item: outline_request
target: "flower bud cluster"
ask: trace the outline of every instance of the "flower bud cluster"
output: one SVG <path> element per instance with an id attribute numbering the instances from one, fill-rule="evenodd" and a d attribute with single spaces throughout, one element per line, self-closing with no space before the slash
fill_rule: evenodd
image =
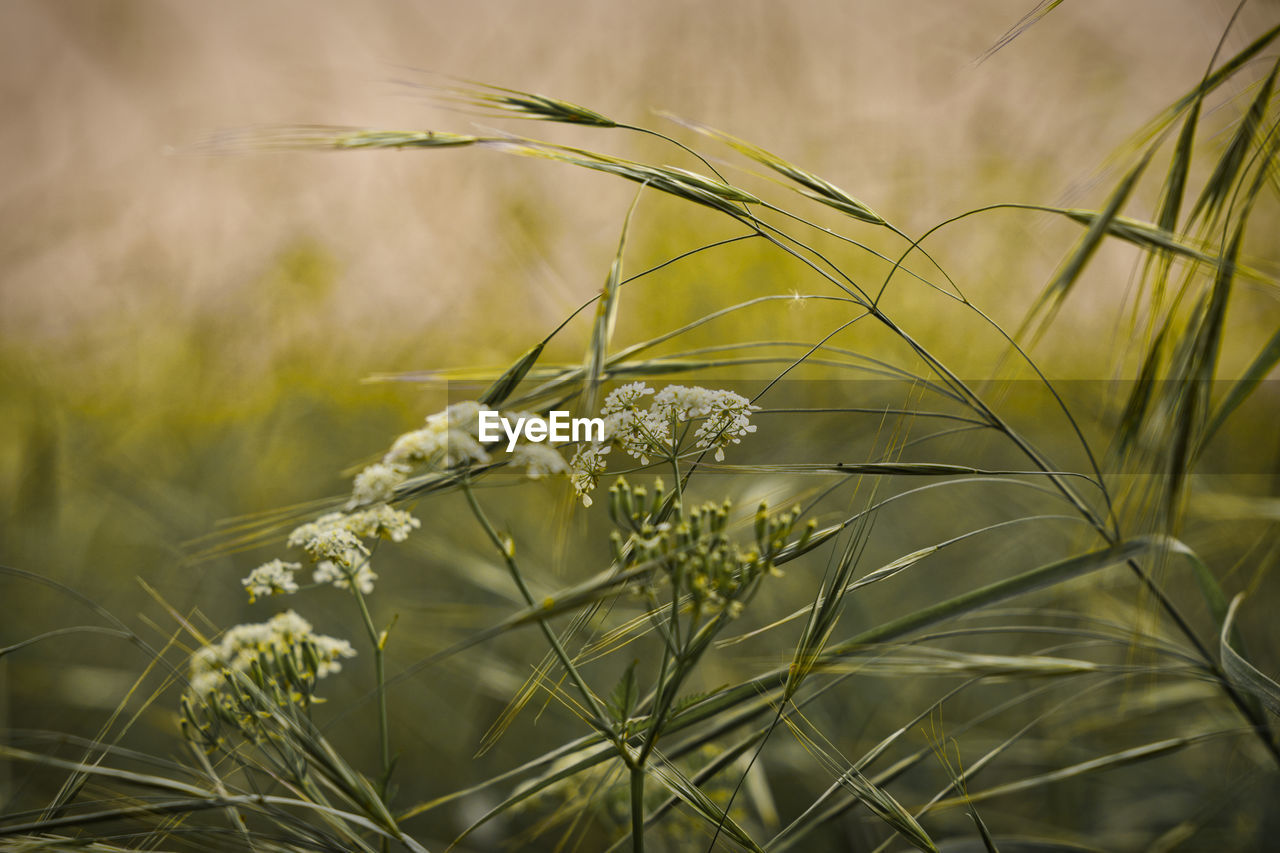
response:
<path id="1" fill-rule="evenodd" d="M 705 503 L 669 522 L 660 521 L 667 499 L 661 479 L 655 482 L 652 494 L 642 486 L 633 487 L 622 477 L 610 490 L 609 509 L 614 522 L 630 535 L 614 534 L 612 538 L 615 559 L 625 567 L 651 563 L 661 568 L 679 594 L 688 596 L 695 613 L 710 614 L 725 612 L 731 617 L 737 617 L 759 581 L 766 575 L 781 575 L 774 561 L 789 546 L 791 534 L 800 513 L 799 508 L 773 516 L 762 503 L 755 517 L 755 547 L 744 549 L 728 537 L 727 530 L 732 508 L 731 501 Z M 812 527 L 807 527 L 795 547 L 804 548 Z"/>

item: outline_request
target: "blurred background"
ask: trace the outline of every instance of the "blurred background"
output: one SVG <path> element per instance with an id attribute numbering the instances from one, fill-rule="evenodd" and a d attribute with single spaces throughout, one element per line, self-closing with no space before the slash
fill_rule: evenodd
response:
<path id="1" fill-rule="evenodd" d="M 229 520 L 344 492 L 351 471 L 444 402 L 440 388 L 363 381 L 372 374 L 510 362 L 601 287 L 635 188 L 612 178 L 478 150 L 268 153 L 210 150 L 202 144 L 224 130 L 312 123 L 468 132 L 494 127 L 689 167 L 692 161 L 660 142 L 604 131 L 509 123 L 442 105 L 432 89 L 459 78 L 541 92 L 693 141 L 658 109 L 699 121 L 771 149 L 846 189 L 911 235 L 965 210 L 1004 200 L 1097 208 L 1118 176 L 1109 157 L 1203 74 L 1234 6 L 1205 0 L 1070 0 L 994 54 L 986 54 L 1030 10 L 1031 0 L 920 0 L 907 4 L 839 0 L 609 3 L 301 2 L 193 4 L 176 0 L 6 0 L 0 9 L 0 563 L 66 583 L 161 643 L 176 629 L 143 582 L 183 614 L 197 607 L 219 627 L 269 615 L 243 601 L 238 578 L 280 549 L 203 551 Z M 91 733 L 126 692 L 142 663 L 132 650 L 54 638 L 0 664 L 0 708 L 10 726 Z M 943 233 L 931 246 L 972 300 L 1014 328 L 1079 233 L 1074 225 L 1033 216 L 1001 214 Z M 481 773 L 464 762 L 525 672 L 518 642 L 469 658 L 490 673 L 477 684 L 449 666 L 411 689 L 402 720 L 447 719 L 404 738 L 440 775 L 418 785 L 439 794 Z M 414 545 L 389 587 L 402 603 L 404 663 L 453 633 L 508 613 L 513 600 L 482 596 L 442 571 L 481 571 L 490 559 L 471 532 Z M 1053 376 L 1098 379 L 1120 377 L 1135 355 L 1109 326 L 1125 297 L 1134 255 L 1105 248 L 1091 272 L 1092 282 L 1037 351 Z M 750 249 L 672 270 L 661 306 L 624 309 L 623 343 L 696 316 L 732 296 L 791 292 L 797 271 Z M 58 591 L 5 579 L 0 644 L 94 617 Z M 686 227 L 663 218 L 677 207 L 642 201 L 626 262 L 638 270 L 720 235 L 695 217 Z M 1223 48 L 1233 54 L 1275 21 L 1279 3 L 1247 4 Z M 958 334 L 944 344 L 979 378 L 997 347 Z M 153 745 L 175 736 L 171 701 L 145 712 L 137 735 Z M 321 630 L 340 621 L 340 602 L 316 600 L 308 614 Z M 571 328 L 557 357 L 580 359 L 586 324 Z M 14 803 L 39 788 L 38 777 L 9 778 Z M 946 332 L 926 311 L 919 327 Z M 513 754 L 492 756 L 493 768 L 511 765 Z M 1227 127 L 1236 112 L 1209 117 Z"/>

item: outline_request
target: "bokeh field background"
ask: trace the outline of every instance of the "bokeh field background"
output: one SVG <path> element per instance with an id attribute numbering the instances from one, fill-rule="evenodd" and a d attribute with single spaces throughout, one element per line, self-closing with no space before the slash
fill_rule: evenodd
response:
<path id="1" fill-rule="evenodd" d="M 635 186 L 600 175 L 484 151 L 250 152 L 208 141 L 226 130 L 309 123 L 486 133 L 497 128 L 673 163 L 678 153 L 645 137 L 583 137 L 577 128 L 519 125 L 442 104 L 436 88 L 460 78 L 551 94 L 692 141 L 662 110 L 747 138 L 848 189 L 911 235 L 965 210 L 1006 201 L 1098 209 L 1133 156 L 1135 133 L 1200 79 L 1235 7 L 1223 2 L 1068 0 L 998 51 L 987 53 L 1029 10 L 1030 0 L 880 2 L 414 3 L 304 2 L 197 4 L 159 0 L 5 0 L 0 17 L 0 563 L 70 585 L 161 645 L 177 628 L 161 602 L 220 627 L 267 618 L 275 603 L 247 604 L 238 578 L 280 550 L 278 539 L 242 543 L 236 524 L 345 492 L 352 472 L 449 400 L 443 384 L 369 378 L 461 366 L 501 369 L 602 287 Z M 1048 833 L 1105 849 L 1230 849 L 1278 834 L 1276 775 L 1232 743 L 990 801 L 983 818 L 1004 831 Z M 583 727 L 560 707 L 521 716 L 496 748 L 474 758 L 482 738 L 537 661 L 526 635 L 509 635 L 396 685 L 392 710 L 405 804 L 460 788 L 530 757 L 525 744 L 581 735 Z M 1189 501 L 1181 536 L 1211 560 L 1227 591 L 1251 594 L 1238 619 L 1261 671 L 1280 672 L 1271 620 L 1277 598 L 1277 394 L 1265 386 L 1213 454 Z M 392 672 L 508 614 L 519 605 L 458 499 L 419 503 L 425 534 L 381 560 L 375 608 L 383 621 L 398 613 Z M 0 719 L 8 728 L 94 734 L 147 663 L 129 646 L 67 635 L 0 658 Z M 1004 327 L 1015 330 L 1081 231 L 1063 218 L 1001 211 L 944 230 L 928 246 L 972 300 Z M 1050 377 L 1095 382 L 1133 378 L 1143 352 L 1123 313 L 1134 297 L 1135 251 L 1106 242 L 1033 354 Z M 627 294 L 616 335 L 623 344 L 675 327 L 732 301 L 814 287 L 774 252 L 750 244 L 684 262 Z M 608 555 L 605 535 L 571 511 L 567 487 L 555 482 L 493 498 L 517 539 L 546 544 L 545 589 L 579 580 Z M 1005 365 L 1001 340 L 905 288 L 894 304 L 964 378 L 989 379 Z M 713 217 L 670 200 L 643 198 L 631 228 L 626 265 L 641 270 L 731 232 Z M 866 748 L 929 689 L 887 676 L 815 711 L 818 728 Z M 59 591 L 9 577 L 0 581 L 0 645 L 93 618 Z M 937 502 L 882 519 L 867 565 L 875 565 L 1000 508 Z M 1218 377 L 1237 376 L 1278 324 L 1275 284 L 1239 288 Z M 1247 71 L 1206 104 L 1202 181 L 1258 78 Z M 0 764 L 0 809 L 30 808 L 62 778 L 47 768 Z M 1068 718 L 1037 730 L 1019 760 L 1046 770 L 1082 759 Z M 175 702 L 161 700 L 142 711 L 125 742 L 161 754 L 176 752 Z M 1175 710 L 1135 716 L 1088 745 L 1101 752 L 1177 731 Z M 1265 277 L 1280 270 L 1275 194 L 1251 226 L 1245 255 Z M 1230 56 L 1280 19 L 1280 3 L 1247 3 L 1222 46 Z M 785 738 L 771 796 L 782 813 L 802 808 L 787 774 L 805 775 L 803 749 Z M 746 315 L 687 339 L 689 346 L 774 333 L 777 315 Z M 867 818 L 846 818 L 815 849 L 872 849 L 882 836 Z M 976 542 L 960 564 L 1051 554 L 1056 543 L 1007 538 L 988 556 Z M 375 751 L 365 703 L 330 734 L 357 755 Z M 326 687 L 335 710 L 360 701 L 372 684 L 357 666 Z M 928 597 L 910 583 L 869 598 L 849 618 Z M 830 326 L 819 306 L 795 305 L 792 337 L 814 339 Z M 549 358 L 579 362 L 590 328 L 587 317 L 553 345 Z M 343 625 L 346 602 L 316 595 L 307 616 L 323 630 Z M 1101 617 L 1140 595 L 1120 581 L 1091 592 Z M 437 816 L 427 837 L 447 839 L 479 814 L 460 809 Z M 744 646 L 747 666 L 784 664 L 792 647 Z M 468 840 L 482 851 L 525 826 L 516 816 Z M 1157 686 L 1137 678 L 1107 699 L 1140 706 Z M 744 502 L 788 491 L 783 480 L 736 486 Z M 822 433 L 772 433 L 767 449 L 822 442 Z M 786 614 L 813 596 L 797 586 L 765 606 Z M 1131 209 L 1149 217 L 1159 186 L 1138 188 Z M 980 570 L 935 582 L 959 589 L 998 575 Z M 847 450 L 866 453 L 880 426 L 872 419 Z M 1105 448 L 1112 422 L 1097 411 L 1089 433 Z M 1189 591 L 1191 617 L 1211 636 L 1212 619 Z M 1042 404 L 1022 402 L 1011 414 L 1034 426 Z M 867 241 L 895 255 L 904 245 L 879 234 Z"/>

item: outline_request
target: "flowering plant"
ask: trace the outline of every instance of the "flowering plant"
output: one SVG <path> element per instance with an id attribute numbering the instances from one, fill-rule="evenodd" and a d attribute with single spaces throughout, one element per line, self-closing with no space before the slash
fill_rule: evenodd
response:
<path id="1" fill-rule="evenodd" d="M 600 294 L 585 351 L 575 362 L 554 364 L 546 352 L 567 321 L 506 368 L 483 393 L 434 413 L 355 474 L 348 493 L 283 537 L 295 560 L 272 556 L 239 581 L 252 604 L 324 595 L 348 609 L 365 633 L 359 645 L 320 633 L 292 608 L 210 638 L 174 611 L 195 647 L 175 672 L 181 733 L 194 762 L 173 779 L 101 766 L 111 747 L 76 762 L 45 759 L 73 776 L 39 818 L 0 828 L 39 847 L 63 844 L 60 828 L 142 816 L 156 845 L 189 829 L 202 845 L 251 850 L 428 850 L 421 824 L 461 845 L 501 822 L 509 838 L 563 829 L 557 850 L 581 835 L 605 850 L 731 846 L 752 851 L 795 849 L 859 806 L 885 840 L 936 852 L 935 835 L 972 833 L 988 851 L 997 846 L 977 803 L 1181 751 L 1211 739 L 1230 739 L 1257 767 L 1280 766 L 1280 747 L 1271 728 L 1280 685 L 1246 657 L 1236 619 L 1243 603 L 1179 533 L 1191 474 L 1210 440 L 1280 358 L 1274 334 L 1260 349 L 1248 374 L 1215 403 L 1202 389 L 1216 371 L 1245 226 L 1280 154 L 1275 135 L 1256 139 L 1257 117 L 1272 112 L 1273 69 L 1240 142 L 1221 163 L 1194 214 L 1234 235 L 1217 251 L 1178 231 L 1176 209 L 1158 224 L 1119 217 L 1120 206 L 1163 140 L 1158 138 L 1101 211 L 1042 209 L 1086 228 L 1082 241 L 1046 289 L 1032 322 L 1063 302 L 1104 236 L 1150 254 L 1152 334 L 1137 388 L 1119 405 L 1119 450 L 1101 463 L 1076 415 L 1022 346 L 981 311 L 923 247 L 857 198 L 801 167 L 717 130 L 690 127 L 742 153 L 841 220 L 831 229 L 730 182 L 698 153 L 699 170 L 646 163 L 521 137 L 307 128 L 269 133 L 256 141 L 298 147 L 484 147 L 617 176 L 733 224 L 738 235 L 699 246 L 627 280 L 621 243 Z M 573 727 L 573 735 L 499 773 L 407 805 L 400 799 L 389 687 L 515 631 L 537 632 L 543 652 L 480 747 L 487 752 L 538 694 Z M 485 542 L 485 582 L 498 575 L 516 608 L 485 628 L 389 674 L 394 617 L 383 619 L 380 548 L 440 536 L 445 500 L 465 504 L 466 522 Z M 796 264 L 815 289 L 751 297 L 633 346 L 617 347 L 613 334 L 623 286 L 691 255 L 747 240 Z M 1054 401 L 1027 429 L 912 332 L 892 298 L 910 286 L 988 332 Z M 575 517 L 611 521 L 609 536 L 575 541 L 569 584 L 537 571 L 544 555 L 501 520 L 488 487 L 513 483 L 559 500 L 556 533 L 573 538 Z M 326 734 L 321 679 L 370 665 L 377 721 L 378 760 L 348 760 Z M 811 304 L 829 309 L 790 338 L 742 340 L 654 355 L 658 346 L 739 311 Z M 1099 755 L 971 789 L 978 773 L 1010 757 L 1010 774 L 1044 757 L 1021 751 L 1023 733 L 1066 717 L 1097 739 Z M 566 101 L 504 89 L 466 92 L 472 102 L 528 118 L 617 132 L 637 129 Z M 852 678 L 910 676 L 892 724 L 868 743 L 843 731 L 868 705 Z M 807 371 L 822 379 L 870 376 L 894 389 L 890 400 L 848 391 L 790 405 L 783 380 Z M 65 813 L 93 775 L 160 790 L 175 799 L 112 803 L 106 811 Z M 1082 704 L 1140 676 L 1180 688 L 1151 693 L 1131 716 Z M 781 733 L 814 773 L 792 775 L 782 804 L 774 801 L 764 768 Z M 755 454 L 784 415 L 789 430 L 823 419 L 802 444 L 818 458 Z M 1012 737 L 976 737 L 977 759 L 962 764 L 957 737 L 1007 710 L 1025 714 Z M 1205 624 L 1188 619 L 1158 568 L 1188 571 Z M 601 424 L 597 434 L 550 442 L 557 405 Z M 750 386 L 750 394 L 653 378 L 719 370 Z M 1046 420 L 1067 427 L 1052 444 L 1080 457 L 1074 469 L 1056 464 L 1031 433 Z M 1172 306 L 1161 300 L 1173 257 L 1194 271 Z M 1116 482 L 1156 469 L 1163 479 L 1156 493 L 1118 494 Z M 1182 727 L 1152 742 L 1140 717 L 1175 710 Z M 888 349 L 842 347 L 838 335 L 873 325 Z M 906 242 L 897 258 L 884 255 L 838 228 Z M 1192 135 L 1206 89 L 1212 77 L 1177 107 Z M 1049 587 L 1068 604 L 997 607 Z M 837 249 L 884 273 L 877 285 L 849 271 Z M 1129 598 L 1071 585 L 1105 573 Z M 540 423 L 495 441 L 483 422 Z M 726 666 L 731 649 L 751 642 L 757 655 Z M 997 653 L 981 643 L 992 636 L 1017 638 Z M 168 816 L 215 815 L 194 829 Z M 1172 159 L 1175 170 L 1189 158 L 1190 135 Z M 1185 170 L 1163 188 L 1181 197 Z M 966 716 L 944 728 L 943 705 Z M 638 651 L 630 664 L 615 663 L 620 648 Z M 978 433 L 995 447 L 957 442 Z"/>

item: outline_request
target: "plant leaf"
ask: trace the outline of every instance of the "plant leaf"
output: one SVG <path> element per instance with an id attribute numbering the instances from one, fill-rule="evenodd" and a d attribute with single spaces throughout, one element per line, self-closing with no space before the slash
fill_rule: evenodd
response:
<path id="1" fill-rule="evenodd" d="M 635 704 L 638 692 L 635 671 L 639 660 L 634 658 L 623 674 L 609 697 L 608 704 L 609 710 L 613 712 L 616 722 L 625 723 L 630 716 Z"/>
<path id="2" fill-rule="evenodd" d="M 840 783 L 882 820 L 891 826 L 916 848 L 931 853 L 937 853 L 936 845 L 912 815 L 887 792 L 869 780 L 856 767 L 852 767 L 840 777 Z"/>
<path id="3" fill-rule="evenodd" d="M 1220 636 L 1221 660 L 1224 671 L 1234 685 L 1257 697 L 1272 714 L 1280 717 L 1280 684 L 1264 674 L 1233 649 L 1230 643 L 1231 628 L 1238 608 L 1244 597 L 1243 594 L 1237 594 L 1231 603 L 1224 620 Z"/>
<path id="4" fill-rule="evenodd" d="M 542 341 L 526 352 L 493 383 L 479 398 L 479 402 L 490 407 L 497 407 L 507 400 L 510 395 L 525 377 L 537 361 L 545 347 L 546 341 Z"/>
<path id="5" fill-rule="evenodd" d="M 1110 229 L 1119 212 L 1151 159 L 1155 149 L 1153 146 L 1125 176 L 1116 187 L 1103 210 L 1093 218 L 1092 223 L 1073 251 L 1064 262 L 1050 284 L 1045 289 L 1030 312 L 1018 336 L 1019 338 L 1034 321 L 1037 314 L 1046 313 L 1045 321 L 1061 305 L 1097 248 Z M 1046 327 L 1044 322 L 1040 327 L 1041 332 Z"/>
<path id="6" fill-rule="evenodd" d="M 618 295 L 622 274 L 622 265 L 627 236 L 631 220 L 639 200 L 638 192 L 625 217 L 616 252 L 598 302 L 585 369 L 582 410 L 585 416 L 592 416 L 596 411 L 599 387 L 605 368 L 608 346 L 615 328 L 618 308 Z"/>

